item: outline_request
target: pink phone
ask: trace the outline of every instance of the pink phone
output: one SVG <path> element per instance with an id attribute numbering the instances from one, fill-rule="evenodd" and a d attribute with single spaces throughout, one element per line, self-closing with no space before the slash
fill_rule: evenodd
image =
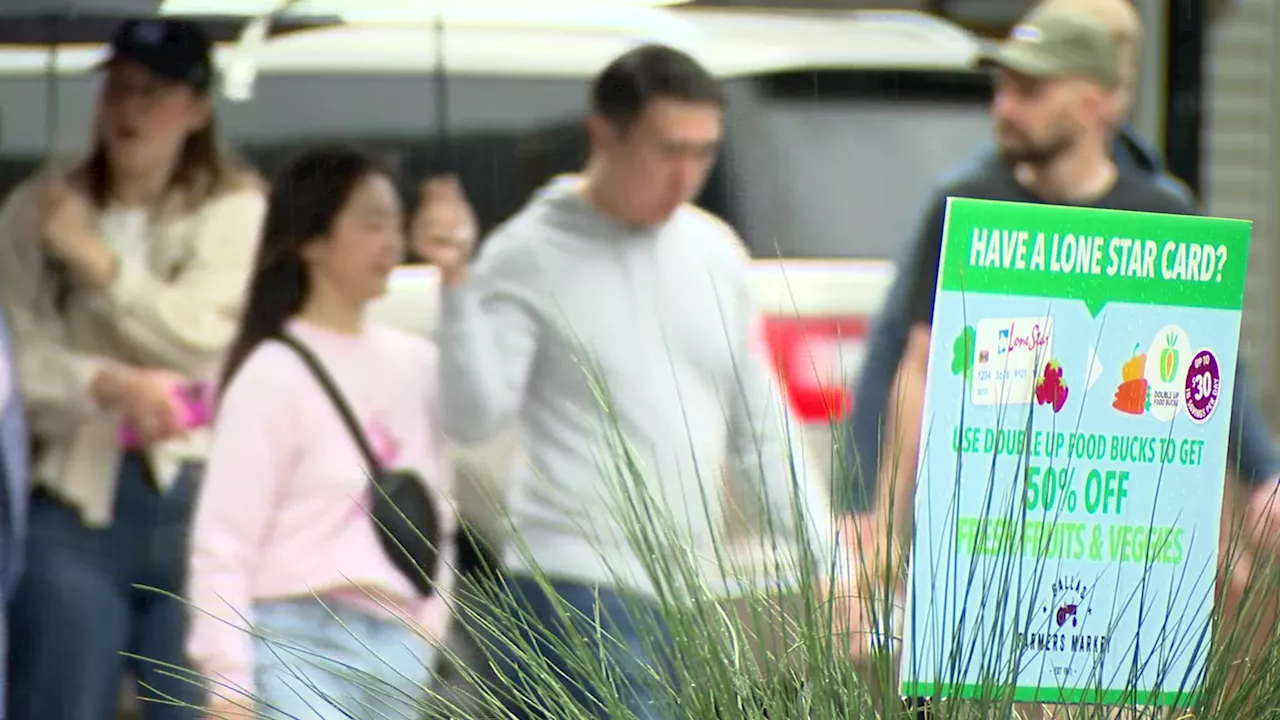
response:
<path id="1" fill-rule="evenodd" d="M 180 405 L 179 426 L 183 431 L 206 426 L 211 422 L 214 396 L 212 383 L 198 380 L 177 384 L 171 389 Z M 135 428 L 127 423 L 120 427 L 119 441 L 122 446 L 128 449 L 136 449 L 140 444 L 140 439 Z"/>

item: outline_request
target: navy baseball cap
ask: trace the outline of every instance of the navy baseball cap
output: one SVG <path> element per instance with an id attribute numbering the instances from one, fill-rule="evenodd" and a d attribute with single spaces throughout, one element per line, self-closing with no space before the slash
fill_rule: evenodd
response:
<path id="1" fill-rule="evenodd" d="M 190 21 L 170 19 L 127 20 L 119 28 L 111 43 L 110 54 L 103 66 L 118 62 L 134 62 L 164 79 L 189 85 L 200 93 L 206 93 L 212 85 L 214 76 L 210 38 L 198 24 Z"/>

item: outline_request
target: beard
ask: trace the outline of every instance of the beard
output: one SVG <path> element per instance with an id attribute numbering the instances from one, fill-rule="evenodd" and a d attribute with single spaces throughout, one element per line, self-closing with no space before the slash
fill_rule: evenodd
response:
<path id="1" fill-rule="evenodd" d="M 1050 164 L 1066 152 L 1074 145 L 1075 137 L 1064 129 L 1057 129 L 1049 138 L 1042 140 L 1034 140 L 1022 132 L 1008 128 L 999 128 L 1003 130 L 1009 130 L 1016 137 L 1012 140 L 1008 138 L 1008 133 L 997 133 L 997 145 L 1000 157 L 1007 165 L 1030 165 L 1034 167 L 1040 167 Z"/>

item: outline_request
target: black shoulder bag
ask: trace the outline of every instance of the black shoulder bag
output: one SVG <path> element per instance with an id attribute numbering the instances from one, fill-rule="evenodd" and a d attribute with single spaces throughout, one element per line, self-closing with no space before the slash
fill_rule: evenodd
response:
<path id="1" fill-rule="evenodd" d="M 416 472 L 407 469 L 391 470 L 382 468 L 360 426 L 346 401 L 321 363 L 305 344 L 290 336 L 282 334 L 275 337 L 293 349 L 308 367 L 338 412 L 364 458 L 372 483 L 372 519 L 385 551 L 396 566 L 423 596 L 432 596 L 439 560 L 438 546 L 440 539 L 439 518 L 428 489 Z"/>

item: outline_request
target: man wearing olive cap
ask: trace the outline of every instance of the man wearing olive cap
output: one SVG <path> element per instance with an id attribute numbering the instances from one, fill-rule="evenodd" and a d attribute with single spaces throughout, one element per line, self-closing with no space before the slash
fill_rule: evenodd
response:
<path id="1" fill-rule="evenodd" d="M 1196 212 L 1188 200 L 1147 173 L 1117 166 L 1112 150 L 1113 138 L 1126 106 L 1125 89 L 1119 69 L 1121 50 L 1107 26 L 1057 4 L 1043 4 L 1014 29 L 1009 38 L 981 59 L 995 70 L 995 91 L 992 106 L 996 145 L 995 152 L 938 188 L 930 199 L 911 254 L 900 268 L 901 282 L 905 283 L 905 322 L 910 328 L 899 370 L 898 388 L 885 411 L 911 423 L 886 422 L 884 448 L 898 458 L 881 458 L 881 469 L 907 478 L 914 476 L 922 402 L 946 197 L 950 196 L 1184 214 Z M 894 494 L 890 487 L 881 487 L 876 499 L 883 512 Z M 910 507 L 898 507 L 895 512 L 909 522 Z M 882 486 L 894 479 L 881 477 Z"/>

